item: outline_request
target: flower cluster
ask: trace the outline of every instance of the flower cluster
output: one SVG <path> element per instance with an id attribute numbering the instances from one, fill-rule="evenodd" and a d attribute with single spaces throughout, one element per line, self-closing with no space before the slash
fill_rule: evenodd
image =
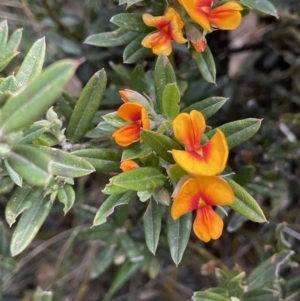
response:
<path id="1" fill-rule="evenodd" d="M 230 205 L 234 202 L 234 195 L 232 190 L 228 183 L 217 175 L 223 172 L 228 158 L 228 147 L 226 139 L 223 132 L 217 128 L 215 134 L 208 140 L 204 134 L 206 127 L 206 123 L 202 114 L 199 111 L 193 110 L 189 113 L 181 113 L 176 116 L 172 123 L 173 133 L 177 141 L 183 145 L 185 149 L 172 149 L 172 155 L 177 165 L 183 169 L 186 173 L 178 182 L 172 196 L 174 200 L 171 210 L 171 215 L 174 220 L 193 210 L 197 210 L 197 214 L 193 225 L 194 231 L 198 238 L 206 242 L 212 239 L 217 239 L 222 235 L 223 223 L 222 218 L 213 210 L 213 206 Z M 118 117 L 121 117 L 126 123 L 120 128 L 114 132 L 112 136 L 117 144 L 123 147 L 126 147 L 138 141 L 142 142 L 140 136 L 141 130 L 150 130 L 150 120 L 146 108 L 147 100 L 140 94 L 131 90 L 120 91 L 124 103 L 117 112 Z M 124 160 L 121 164 L 122 171 L 126 172 L 139 168 L 139 166 L 134 160 Z"/>
<path id="2" fill-rule="evenodd" d="M 157 31 L 149 34 L 142 40 L 142 45 L 147 48 L 151 48 L 153 53 L 160 55 L 163 51 L 165 55 L 169 55 L 172 50 L 171 42 L 172 40 L 180 44 L 184 44 L 188 41 L 194 47 L 197 52 L 204 52 L 206 45 L 206 41 L 205 36 L 207 32 L 211 32 L 215 28 L 225 30 L 233 30 L 238 27 L 241 22 L 242 18 L 241 12 L 243 9 L 241 5 L 235 2 L 228 2 L 216 7 L 213 7 L 213 0 L 180 0 L 175 7 L 180 7 L 176 10 L 173 8 L 168 8 L 164 15 L 155 17 L 149 14 L 143 14 L 143 20 L 145 24 L 151 27 L 156 27 Z M 182 6 L 190 18 L 182 17 Z M 184 26 L 187 39 L 184 38 L 183 33 Z M 202 26 L 200 30 L 198 29 L 199 25 Z"/>

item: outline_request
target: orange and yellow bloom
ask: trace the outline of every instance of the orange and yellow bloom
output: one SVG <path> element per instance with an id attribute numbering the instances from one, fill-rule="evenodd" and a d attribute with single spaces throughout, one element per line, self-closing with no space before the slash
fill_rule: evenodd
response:
<path id="1" fill-rule="evenodd" d="M 199 176 L 187 179 L 183 184 L 175 197 L 171 210 L 171 215 L 174 220 L 193 210 L 197 210 L 197 214 L 193 226 L 194 231 L 198 238 L 206 242 L 210 241 L 212 239 L 217 239 L 221 236 L 223 228 L 223 219 L 213 210 L 212 206 L 225 205 L 231 205 L 234 200 L 234 195 L 232 190 L 228 183 L 219 177 L 213 176 Z"/>
<path id="2" fill-rule="evenodd" d="M 185 146 L 185 150 L 172 150 L 172 154 L 175 161 L 179 166 L 190 174 L 195 175 L 201 175 L 212 176 L 221 173 L 225 168 L 229 152 L 227 142 L 224 134 L 221 130 L 217 129 L 214 135 L 206 144 L 202 145 L 200 143 L 206 127 L 205 119 L 201 113 L 193 109 L 190 113 L 180 113 L 173 121 L 173 129 L 175 137 L 179 141 Z"/>
<path id="3" fill-rule="evenodd" d="M 124 172 L 136 169 L 139 167 L 137 163 L 135 161 L 131 160 L 124 160 L 123 162 L 122 160 L 120 167 L 123 172 Z"/>
<path id="4" fill-rule="evenodd" d="M 243 9 L 241 5 L 235 2 L 228 2 L 218 7 L 212 8 L 213 0 L 179 0 L 180 4 L 184 7 L 186 11 L 191 18 L 208 32 L 212 31 L 211 25 L 213 25 L 220 29 L 225 30 L 232 30 L 236 28 L 240 25 L 242 18 L 241 12 Z"/>
<path id="5" fill-rule="evenodd" d="M 114 132 L 112 136 L 117 144 L 121 146 L 125 147 L 131 144 L 136 141 L 140 139 L 140 133 L 141 129 L 150 129 L 150 121 L 148 117 L 148 114 L 146 110 L 142 105 L 135 103 L 125 103 L 121 105 L 117 112 L 117 115 L 127 121 L 131 123 L 126 125 Z"/>
<path id="6" fill-rule="evenodd" d="M 142 45 L 147 48 L 151 48 L 154 54 L 159 55 L 163 52 L 165 55 L 169 55 L 172 51 L 172 47 L 171 42 L 173 40 L 178 43 L 182 44 L 188 42 L 183 36 L 182 31 L 184 24 L 181 19 L 179 15 L 173 8 L 169 8 L 166 13 L 162 16 L 155 17 L 149 14 L 143 14 L 143 20 L 145 24 L 151 27 L 155 27 L 159 30 L 157 32 L 148 34 L 142 41 Z"/>

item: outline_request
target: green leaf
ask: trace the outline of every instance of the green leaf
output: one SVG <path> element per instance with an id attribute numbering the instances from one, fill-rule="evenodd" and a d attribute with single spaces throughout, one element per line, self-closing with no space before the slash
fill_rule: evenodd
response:
<path id="1" fill-rule="evenodd" d="M 23 213 L 13 234 L 11 242 L 11 251 L 13 257 L 21 253 L 31 242 L 36 235 L 45 220 L 50 212 L 53 204 L 49 200 L 49 196 L 45 197 L 46 198 L 40 197 L 34 201 L 34 205 Z"/>
<path id="2" fill-rule="evenodd" d="M 35 201 L 41 197 L 43 192 L 43 188 L 41 187 L 31 187 L 33 188 L 26 187 L 17 187 L 19 188 L 15 189 L 8 202 L 5 210 L 5 214 L 6 220 L 8 223 L 10 227 L 16 222 L 16 218 L 24 211 L 29 208 L 33 205 Z"/>
<path id="3" fill-rule="evenodd" d="M 250 118 L 246 119 L 240 120 L 224 124 L 221 126 L 217 128 L 221 130 L 222 130 L 226 137 L 227 142 L 229 148 L 232 148 L 242 143 L 252 137 L 259 129 L 261 125 L 262 119 Z M 214 129 L 206 133 L 206 137 L 210 138 L 215 134 L 216 130 L 217 129 Z"/>
<path id="4" fill-rule="evenodd" d="M 214 59 L 210 50 L 208 46 L 206 46 L 206 50 L 202 53 L 198 53 L 194 48 L 190 48 L 190 52 L 200 72 L 200 73 L 205 80 L 210 83 L 216 83 L 216 69 Z"/>
<path id="5" fill-rule="evenodd" d="M 140 93 L 146 93 L 148 90 L 147 84 L 146 84 L 144 67 L 141 65 L 136 65 L 131 74 L 129 84 L 130 89 L 131 89 Z"/>
<path id="6" fill-rule="evenodd" d="M 105 121 L 110 125 L 117 128 L 123 127 L 123 126 L 128 124 L 128 122 L 123 119 L 122 118 L 118 116 L 117 112 L 113 112 L 106 114 L 102 116 Z M 97 127 L 97 128 L 101 129 L 101 125 L 102 123 L 100 122 Z"/>
<path id="7" fill-rule="evenodd" d="M 262 223 L 262 222 L 266 222 L 266 219 L 263 212 L 258 204 L 255 200 L 244 188 L 239 185 L 234 181 L 228 178 L 225 178 L 225 179 L 231 187 L 234 193 L 235 197 L 234 203 L 230 206 L 233 210 L 244 216 L 248 219 L 252 221 Z"/>
<path id="8" fill-rule="evenodd" d="M 14 76 L 12 75 L 10 76 L 8 76 L 0 85 L 0 91 L 4 92 L 8 91 L 12 92 L 16 92 L 18 89 L 17 82 Z"/>
<path id="9" fill-rule="evenodd" d="M 123 54 L 123 59 L 124 63 L 128 64 L 132 64 L 137 62 L 142 59 L 146 56 L 151 53 L 151 49 L 143 47 L 141 43 L 144 38 L 147 34 L 143 33 L 141 33 L 141 34 L 130 42 L 125 48 Z"/>
<path id="10" fill-rule="evenodd" d="M 188 113 L 192 111 L 192 110 L 196 110 L 201 111 L 201 112 L 206 120 L 207 119 L 213 115 L 225 104 L 228 99 L 229 98 L 219 97 L 210 97 L 195 103 L 185 108 L 183 111 L 184 112 Z"/>
<path id="11" fill-rule="evenodd" d="M 4 259 L 1 255 L 0 266 L 0 271 L 1 269 L 3 274 L 3 271 L 7 273 L 11 273 L 17 269 L 17 261 L 10 257 L 4 257 Z"/>
<path id="12" fill-rule="evenodd" d="M 40 149 L 48 155 L 49 155 L 52 160 L 51 170 L 54 175 L 65 177 L 70 177 L 72 178 L 77 177 L 81 177 L 87 175 L 91 173 L 95 170 L 91 164 L 82 158 L 72 154 L 63 151 L 58 149 L 47 147 L 42 146 L 38 146 L 38 149 Z"/>
<path id="13" fill-rule="evenodd" d="M 77 102 L 71 117 L 67 131 L 67 136 L 71 141 L 76 142 L 86 133 L 89 127 L 91 121 L 100 105 L 106 86 L 107 80 L 106 74 L 103 68 L 94 74 L 94 75 L 89 81 L 83 90 L 78 101 Z"/>
<path id="14" fill-rule="evenodd" d="M 152 131 L 146 130 L 142 130 L 141 133 L 141 139 L 142 137 L 144 143 L 150 147 L 156 154 L 158 156 L 170 163 L 174 163 L 173 155 L 169 152 L 173 149 L 177 150 L 182 148 L 175 142 L 175 141 L 170 138 L 166 136 Z"/>
<path id="15" fill-rule="evenodd" d="M 139 247 L 135 241 L 126 233 L 120 233 L 120 231 L 117 235 L 119 241 L 122 248 L 125 252 L 127 257 L 131 262 L 135 262 L 142 261 L 144 258 Z"/>
<path id="16" fill-rule="evenodd" d="M 6 19 L 5 21 L 1 22 L 0 25 L 0 54 L 5 48 L 7 43 L 8 37 L 8 27 Z"/>
<path id="17" fill-rule="evenodd" d="M 10 62 L 19 52 L 15 51 L 9 51 L 11 52 L 0 53 L 0 71 L 2 71 Z"/>
<path id="18" fill-rule="evenodd" d="M 106 32 L 92 35 L 87 38 L 84 43 L 86 44 L 103 47 L 114 47 L 123 45 L 127 44 L 136 38 L 139 34 L 139 33 L 126 30 L 127 29 L 120 28 L 116 30 L 111 32 Z"/>
<path id="19" fill-rule="evenodd" d="M 171 199 L 169 191 L 165 188 L 163 187 L 159 187 L 154 190 L 152 194 L 154 200 L 159 204 L 161 204 L 165 206 L 169 206 L 171 202 Z"/>
<path id="20" fill-rule="evenodd" d="M 300 114 L 298 113 L 285 113 L 280 116 L 280 120 L 281 120 L 286 123 L 293 125 L 299 126 L 300 124 Z"/>
<path id="21" fill-rule="evenodd" d="M 109 223 L 105 223 L 100 226 L 83 230 L 78 234 L 78 238 L 81 240 L 88 241 L 98 240 L 102 240 L 107 242 L 110 238 L 115 238 L 115 233 L 116 229 L 115 225 L 113 225 Z"/>
<path id="22" fill-rule="evenodd" d="M 110 195 L 99 208 L 94 219 L 93 226 L 97 226 L 102 224 L 106 222 L 107 221 L 107 217 L 112 214 L 115 208 L 116 207 L 122 205 L 127 205 L 130 201 L 135 195 L 135 192 L 131 191 L 129 191 L 123 194 L 118 194 Z"/>
<path id="23" fill-rule="evenodd" d="M 229 295 L 232 296 L 236 297 L 239 300 L 243 298 L 244 292 L 246 288 L 243 284 L 242 281 L 246 274 L 247 273 L 243 272 L 234 277 L 229 281 L 227 286 L 228 288 Z"/>
<path id="24" fill-rule="evenodd" d="M 279 296 L 278 291 L 269 289 L 267 288 L 260 288 L 262 289 L 258 289 L 245 292 L 245 293 L 242 300 L 245 301 L 256 301 L 260 300 L 267 301 L 279 301 Z"/>
<path id="25" fill-rule="evenodd" d="M 46 128 L 42 125 L 35 123 L 33 124 L 23 132 L 23 136 L 21 140 L 20 139 L 20 144 L 24 144 L 32 142 L 38 138 L 45 132 Z"/>
<path id="26" fill-rule="evenodd" d="M 152 153 L 152 149 L 148 146 L 146 144 L 142 144 L 138 142 L 136 143 L 134 143 L 129 146 L 124 148 L 122 155 L 121 161 L 127 160 L 140 158 L 145 157 L 151 154 Z"/>
<path id="27" fill-rule="evenodd" d="M 38 287 L 35 292 L 33 297 L 33 301 L 52 301 L 52 299 L 53 295 L 51 291 L 44 291 L 39 287 Z"/>
<path id="28" fill-rule="evenodd" d="M 16 51 L 17 51 L 18 48 L 22 38 L 22 33 L 23 29 L 22 28 L 14 31 L 9 40 L 5 48 L 5 52 Z"/>
<path id="29" fill-rule="evenodd" d="M 161 209 L 160 205 L 155 202 L 156 201 L 151 200 L 145 213 L 143 219 L 143 224 L 146 242 L 148 249 L 155 255 L 158 244 L 159 236 L 160 238 L 161 224 L 162 216 Z"/>
<path id="30" fill-rule="evenodd" d="M 267 0 L 240 0 L 240 2 L 250 7 L 266 14 L 268 14 L 276 17 L 277 19 L 278 17 L 277 10 L 271 2 Z"/>
<path id="31" fill-rule="evenodd" d="M 0 194 L 5 194 L 10 192 L 14 186 L 14 183 L 9 176 L 5 176 L 0 178 Z"/>
<path id="32" fill-rule="evenodd" d="M 58 104 L 59 110 L 68 121 L 72 118 L 71 117 L 72 114 L 77 101 L 77 99 L 71 95 L 65 92 L 64 91 L 58 101 Z"/>
<path id="33" fill-rule="evenodd" d="M 11 151 L 7 160 L 10 166 L 23 178 L 30 184 L 40 186 L 42 186 L 48 183 L 52 176 L 50 170 L 52 162 L 50 156 L 46 154 L 42 151 L 32 146 L 28 145 L 20 145 L 13 147 Z"/>
<path id="34" fill-rule="evenodd" d="M 132 13 L 122 13 L 113 16 L 110 21 L 121 28 L 131 31 L 136 32 L 146 33 L 152 31 L 152 29 L 145 24 L 142 19 L 142 14 Z"/>
<path id="35" fill-rule="evenodd" d="M 117 150 L 109 149 L 82 149 L 84 150 L 79 150 L 72 152 L 72 154 L 77 156 L 82 157 L 87 161 L 94 167 L 96 171 L 103 172 L 120 172 L 121 151 Z"/>
<path id="36" fill-rule="evenodd" d="M 8 159 L 4 159 L 5 166 L 10 177 L 16 185 L 21 186 L 22 186 L 22 178 L 10 165 L 7 160 Z"/>
<path id="37" fill-rule="evenodd" d="M 42 69 L 44 61 L 46 45 L 45 44 L 45 38 L 41 38 L 34 43 L 30 49 L 23 62 L 16 76 L 16 80 L 19 88 L 24 87 L 26 86 L 28 82 L 36 78 L 42 71 Z"/>
<path id="38" fill-rule="evenodd" d="M 0 122 L 2 131 L 7 134 L 8 133 L 19 130 L 35 121 L 40 115 L 44 114 L 51 105 L 56 99 L 60 92 L 60 91 L 72 76 L 79 63 L 69 60 L 62 60 L 50 66 L 38 77 L 29 83 L 24 90 L 19 93 L 12 96 L 3 107 L 2 113 L 2 117 Z"/>
<path id="39" fill-rule="evenodd" d="M 178 88 L 175 82 L 170 84 L 167 84 L 164 89 L 163 92 L 162 100 L 163 112 L 168 118 L 172 120 L 179 114 L 180 108 L 178 104 L 179 104 L 181 98 L 179 89 Z"/>
<path id="40" fill-rule="evenodd" d="M 230 301 L 230 299 L 226 297 L 212 292 L 204 291 L 194 292 L 194 294 L 192 298 L 193 301 Z"/>
<path id="41" fill-rule="evenodd" d="M 156 97 L 156 101 L 159 112 L 163 113 L 163 105 L 162 100 L 163 96 L 163 92 L 167 84 L 176 83 L 176 78 L 174 70 L 168 58 L 163 54 L 161 54 L 158 58 L 155 65 L 154 75 L 155 91 Z"/>
<path id="42" fill-rule="evenodd" d="M 184 215 L 176 220 L 171 217 L 171 213 L 169 212 L 167 219 L 168 240 L 170 251 L 171 256 L 176 266 L 181 262 L 184 252 L 188 243 L 192 226 L 192 214 L 191 212 Z"/>
<path id="43" fill-rule="evenodd" d="M 66 215 L 69 210 L 71 209 L 75 201 L 75 193 L 73 187 L 70 185 L 66 184 L 58 189 L 58 195 L 57 193 L 58 199 L 64 206 L 63 210 L 65 215 Z"/>
<path id="44" fill-rule="evenodd" d="M 121 191 L 133 190 L 136 191 L 152 190 L 158 187 L 162 186 L 166 183 L 167 179 L 165 175 L 163 175 L 162 170 L 152 167 L 142 167 L 137 169 L 125 172 L 111 178 L 109 184 L 108 183 L 102 193 L 108 194 L 115 193 L 114 187 L 121 188 Z"/>
<path id="45" fill-rule="evenodd" d="M 54 146 L 58 144 L 59 142 L 59 141 L 56 136 L 55 136 L 51 133 L 47 132 L 43 132 L 37 139 L 35 139 L 32 143 L 36 145 L 50 146 Z"/>
<path id="46" fill-rule="evenodd" d="M 0 253 L 1 257 L 5 256 L 9 256 L 9 246 L 7 234 L 6 227 L 5 228 L 2 222 L 2 218 L 0 221 Z"/>
<path id="47" fill-rule="evenodd" d="M 259 266 L 254 269 L 247 278 L 247 282 L 248 290 L 251 291 L 263 287 L 265 284 L 270 283 L 275 279 L 279 277 L 280 267 L 285 264 L 288 259 L 294 254 L 294 251 L 286 250 L 275 254 L 266 260 L 262 262 Z"/>

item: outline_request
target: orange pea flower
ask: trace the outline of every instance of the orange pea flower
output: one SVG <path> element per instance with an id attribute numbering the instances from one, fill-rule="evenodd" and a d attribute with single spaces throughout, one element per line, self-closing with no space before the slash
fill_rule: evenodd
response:
<path id="1" fill-rule="evenodd" d="M 142 41 L 142 45 L 147 48 L 151 48 L 153 53 L 159 55 L 163 52 L 168 56 L 172 52 L 172 48 L 171 41 L 173 40 L 181 44 L 188 42 L 183 36 L 182 31 L 184 24 L 179 15 L 173 8 L 169 8 L 166 13 L 162 16 L 155 17 L 149 14 L 143 14 L 143 20 L 145 24 L 152 27 L 156 27 L 158 30 L 157 32 L 148 34 Z"/>
<path id="2" fill-rule="evenodd" d="M 117 112 L 118 116 L 131 123 L 124 126 L 115 132 L 114 132 L 112 136 L 117 144 L 121 146 L 125 147 L 131 144 L 136 141 L 140 138 L 140 132 L 142 128 L 146 129 L 150 129 L 150 121 L 148 117 L 148 113 L 142 105 L 135 103 L 125 103 L 121 105 Z"/>
<path id="3" fill-rule="evenodd" d="M 206 242 L 210 241 L 212 239 L 217 239 L 221 236 L 223 228 L 223 219 L 213 210 L 212 206 L 221 205 L 231 205 L 234 200 L 234 195 L 232 190 L 228 183 L 219 177 L 213 176 L 197 176 L 197 177 L 186 180 L 181 187 L 174 200 L 171 210 L 171 215 L 174 220 L 185 214 L 193 210 L 197 210 L 197 214 L 193 226 L 194 231 L 198 238 Z"/>
<path id="4" fill-rule="evenodd" d="M 185 150 L 172 150 L 172 154 L 175 161 L 178 165 L 190 174 L 197 175 L 203 175 L 212 176 L 221 173 L 225 168 L 229 152 L 227 142 L 224 134 L 221 130 L 217 129 L 213 137 L 205 144 L 201 146 L 200 144 L 203 133 L 204 134 L 206 126 L 205 120 L 202 114 L 199 111 L 193 110 L 189 113 L 180 113 L 173 121 L 173 129 L 175 137 L 179 141 L 185 146 Z"/>
<path id="5" fill-rule="evenodd" d="M 222 5 L 212 9 L 213 0 L 179 0 L 180 4 L 183 5 L 185 9 L 191 18 L 202 27 L 207 31 L 212 31 L 211 24 L 223 30 L 232 30 L 236 28 L 240 25 L 242 18 L 241 12 L 243 9 L 241 5 L 235 2 L 228 2 Z"/>
<path id="6" fill-rule="evenodd" d="M 128 171 L 133 170 L 139 167 L 138 165 L 135 161 L 131 160 L 125 160 L 123 161 L 122 161 L 120 166 L 121 170 L 125 172 Z"/>

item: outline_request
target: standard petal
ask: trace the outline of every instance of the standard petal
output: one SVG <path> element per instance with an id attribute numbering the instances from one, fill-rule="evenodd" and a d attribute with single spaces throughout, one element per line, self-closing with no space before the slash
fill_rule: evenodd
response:
<path id="1" fill-rule="evenodd" d="M 130 124 L 132 125 L 127 125 L 114 132 L 112 136 L 117 144 L 123 147 L 125 147 L 131 144 L 140 138 L 140 129 L 138 125 L 136 124 Z"/>
<path id="2" fill-rule="evenodd" d="M 133 122 L 141 120 L 143 106 L 139 105 L 141 104 L 133 103 L 123 103 L 119 108 L 117 112 L 118 116 L 122 118 L 127 121 L 131 121 Z"/>
<path id="3" fill-rule="evenodd" d="M 191 110 L 190 114 L 186 113 L 181 113 L 174 119 L 173 124 L 173 128 L 174 134 L 177 140 L 184 144 L 187 150 L 191 150 L 199 148 L 201 139 L 206 127 L 205 120 L 202 114 L 195 110 Z"/>
<path id="4" fill-rule="evenodd" d="M 198 238 L 203 241 L 206 242 L 210 241 L 212 239 L 217 239 L 221 236 L 223 229 L 223 221 L 221 217 L 213 210 L 211 206 L 207 206 L 197 209 L 197 213 L 193 226 L 194 231 Z"/>
<path id="5" fill-rule="evenodd" d="M 242 6 L 237 3 L 232 2 L 228 2 L 224 4 L 211 10 L 209 17 L 209 20 L 211 24 L 213 24 L 220 29 L 225 30 L 233 30 L 237 28 L 240 24 L 242 20 L 241 10 L 242 11 L 243 10 Z"/>
<path id="6" fill-rule="evenodd" d="M 169 19 L 168 19 L 164 16 L 159 16 L 155 17 L 149 14 L 143 14 L 142 18 L 144 23 L 148 26 L 153 27 L 157 27 L 155 28 L 161 29 L 168 25 L 170 21 Z"/>
<path id="7" fill-rule="evenodd" d="M 179 1 L 184 7 L 190 17 L 197 23 L 206 30 L 210 32 L 211 31 L 212 31 L 209 20 L 209 15 L 211 8 L 213 0 L 179 0 Z"/>

